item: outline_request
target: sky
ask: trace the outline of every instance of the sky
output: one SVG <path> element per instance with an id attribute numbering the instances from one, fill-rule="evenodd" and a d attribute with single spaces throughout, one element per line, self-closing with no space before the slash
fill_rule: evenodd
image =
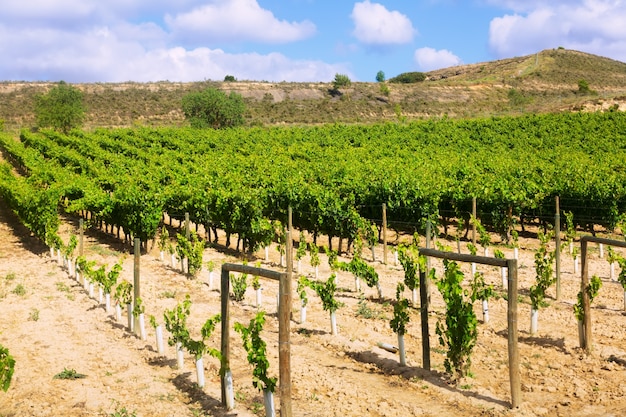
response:
<path id="1" fill-rule="evenodd" d="M 595 54 L 626 62 L 626 0 L 237 0 L 0 0 L 0 81 L 65 81 L 71 83 L 97 82 L 220 81 L 228 74 L 239 80 L 278 82 L 330 82 L 338 74 L 348 75 L 352 81 L 373 82 L 380 70 L 389 78 L 405 72 L 431 70 L 532 54 L 542 50 L 561 47 Z"/>

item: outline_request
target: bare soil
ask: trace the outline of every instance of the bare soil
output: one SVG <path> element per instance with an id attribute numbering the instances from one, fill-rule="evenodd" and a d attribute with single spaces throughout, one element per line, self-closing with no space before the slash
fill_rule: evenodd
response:
<path id="1" fill-rule="evenodd" d="M 551 289 L 548 306 L 539 312 L 539 333 L 529 335 L 530 315 L 527 292 L 534 279 L 533 250 L 537 243 L 532 237 L 521 239 L 520 262 L 519 348 L 521 359 L 522 405 L 511 410 L 507 352 L 507 301 L 501 297 L 490 301 L 490 321 L 479 325 L 479 338 L 472 356 L 472 375 L 455 386 L 448 383 L 443 366 L 445 355 L 434 332 L 436 322 L 443 317 L 443 302 L 433 284 L 430 321 L 431 371 L 422 370 L 420 311 L 412 308 L 406 343 L 408 366 L 399 367 L 398 356 L 376 346 L 380 342 L 397 346 L 397 339 L 389 325 L 396 285 L 404 276 L 390 253 L 388 265 L 382 265 L 382 247 L 378 247 L 375 266 L 381 278 L 384 299 L 379 301 L 377 291 L 362 284 L 363 296 L 355 291 L 354 279 L 345 273 L 339 273 L 339 300 L 346 304 L 337 312 L 338 336 L 330 334 L 330 320 L 316 295 L 310 292 L 306 324 L 300 323 L 299 302 L 294 288 L 293 319 L 291 323 L 292 402 L 294 416 L 569 416 L 619 416 L 626 410 L 626 373 L 624 368 L 626 328 L 621 284 L 609 279 L 609 265 L 594 246 L 590 256 L 590 273 L 600 275 L 604 284 L 592 306 L 593 350 L 589 356 L 579 348 L 578 327 L 572 309 L 581 281 L 566 250 L 562 257 L 561 277 L 562 297 L 557 302 Z M 218 360 L 205 356 L 206 387 L 198 389 L 193 358 L 186 354 L 184 370 L 177 369 L 174 349 L 167 345 L 164 357 L 157 353 L 153 328 L 148 327 L 147 341 L 128 332 L 125 316 L 118 323 L 113 312 L 107 314 L 97 295 L 90 299 L 82 284 L 68 274 L 46 248 L 21 227 L 6 208 L 0 204 L 0 341 L 16 359 L 15 375 L 7 393 L 0 392 L 0 416 L 263 416 L 262 396 L 252 385 L 252 373 L 238 333 L 231 331 L 232 363 L 236 408 L 228 412 L 221 405 Z M 205 319 L 221 311 L 217 277 L 211 289 L 206 269 L 196 279 L 188 279 L 155 249 L 141 256 L 141 291 L 147 313 L 163 323 L 163 310 L 172 308 L 189 293 L 192 303 L 189 327 L 196 338 Z M 98 230 L 88 230 L 85 236 L 85 256 L 109 267 L 123 258 L 122 278 L 133 282 L 133 257 L 128 246 Z M 263 281 L 262 307 L 268 314 L 263 336 L 267 342 L 271 375 L 278 375 L 278 323 L 276 313 L 277 282 Z M 232 320 L 247 324 L 257 311 L 255 291 L 249 286 L 244 303 L 231 302 Z M 204 261 L 240 262 L 231 248 L 206 248 Z M 488 281 L 502 294 L 500 268 L 479 266 Z M 264 267 L 280 271 L 278 250 L 271 248 L 268 262 L 262 251 L 256 255 Z M 53 379 L 66 368 L 87 376 L 80 379 Z M 325 279 L 331 274 L 323 254 L 319 277 Z M 302 263 L 303 273 L 314 276 L 307 254 Z M 63 227 L 65 239 L 77 225 L 68 220 Z M 217 349 L 220 345 L 219 326 L 209 343 Z M 481 305 L 474 306 L 480 321 Z M 441 263 L 434 259 L 432 264 L 441 270 Z M 512 249 L 500 247 L 510 257 Z M 278 411 L 281 405 L 277 394 L 275 400 Z M 364 249 L 366 259 L 372 254 Z"/>

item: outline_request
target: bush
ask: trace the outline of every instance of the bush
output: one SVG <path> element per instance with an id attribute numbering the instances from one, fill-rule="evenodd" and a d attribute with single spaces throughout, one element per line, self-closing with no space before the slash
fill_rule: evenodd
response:
<path id="1" fill-rule="evenodd" d="M 384 82 L 386 78 L 385 77 L 385 73 L 381 70 L 382 71 L 378 71 L 375 78 L 377 82 Z"/>
<path id="2" fill-rule="evenodd" d="M 183 97 L 182 102 L 182 109 L 186 118 L 194 128 L 212 128 L 216 129 L 234 127 L 244 124 L 243 115 L 245 111 L 245 104 L 241 95 L 232 92 L 228 95 L 220 90 L 213 88 L 208 88 L 203 91 L 190 93 Z"/>
<path id="3" fill-rule="evenodd" d="M 389 82 L 394 83 L 416 83 L 425 81 L 426 77 L 425 73 L 419 72 L 407 72 L 409 73 L 404 73 L 390 79 Z"/>
<path id="4" fill-rule="evenodd" d="M 347 87 L 351 85 L 351 81 L 349 77 L 347 75 L 343 74 L 336 74 L 334 79 L 333 82 L 333 87 L 334 89 L 338 89 L 343 87 Z"/>
<path id="5" fill-rule="evenodd" d="M 39 127 L 51 127 L 64 133 L 68 133 L 72 129 L 82 126 L 85 114 L 85 110 L 83 106 L 83 95 L 81 91 L 62 81 L 61 81 L 47 93 L 36 97 L 35 111 L 37 122 Z"/>

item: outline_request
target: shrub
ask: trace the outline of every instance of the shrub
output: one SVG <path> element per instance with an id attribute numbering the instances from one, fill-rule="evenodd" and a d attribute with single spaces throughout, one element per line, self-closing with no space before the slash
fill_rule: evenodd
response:
<path id="1" fill-rule="evenodd" d="M 212 128 L 216 129 L 234 127 L 244 124 L 243 115 L 245 111 L 245 104 L 241 95 L 232 92 L 228 95 L 220 90 L 213 88 L 208 88 L 203 91 L 190 93 L 184 96 L 182 100 L 182 109 L 186 118 L 194 128 Z"/>
<path id="2" fill-rule="evenodd" d="M 407 72 L 409 73 L 404 73 L 390 79 L 389 82 L 394 83 L 416 83 L 425 81 L 426 77 L 425 73 L 419 72 Z"/>
<path id="3" fill-rule="evenodd" d="M 351 85 L 351 81 L 348 75 L 337 73 L 339 74 L 336 74 L 334 79 L 333 82 L 333 88 L 336 90 L 343 87 L 347 87 Z"/>
<path id="4" fill-rule="evenodd" d="M 83 95 L 81 91 L 61 80 L 56 86 L 51 89 L 48 93 L 41 95 L 36 98 L 35 111 L 38 126 L 43 127 L 50 127 L 68 134 L 71 129 L 80 127 L 83 122 L 85 114 L 85 110 L 83 106 Z"/>

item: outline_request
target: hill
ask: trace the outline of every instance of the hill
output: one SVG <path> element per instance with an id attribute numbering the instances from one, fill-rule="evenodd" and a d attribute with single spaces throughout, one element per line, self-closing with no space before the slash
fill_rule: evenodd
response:
<path id="1" fill-rule="evenodd" d="M 87 126 L 127 126 L 135 124 L 160 125 L 179 125 L 185 123 L 180 107 L 181 98 L 187 93 L 211 86 L 241 94 L 246 100 L 248 110 L 247 121 L 250 125 L 341 123 L 360 123 L 446 116 L 466 118 L 579 110 L 626 109 L 626 63 L 590 54 L 560 48 L 542 51 L 532 55 L 448 68 L 426 73 L 425 82 L 409 84 L 355 82 L 349 87 L 336 92 L 329 83 L 253 82 L 249 81 L 223 82 L 208 81 L 191 83 L 162 82 L 150 83 L 101 83 L 76 85 L 85 93 L 85 103 L 88 110 Z M 46 91 L 53 84 L 44 82 L 1 82 L 0 87 L 0 117 L 8 128 L 30 127 L 34 124 L 33 106 L 35 96 Z M 582 80 L 589 86 L 589 91 L 580 91 L 578 83 Z"/>

